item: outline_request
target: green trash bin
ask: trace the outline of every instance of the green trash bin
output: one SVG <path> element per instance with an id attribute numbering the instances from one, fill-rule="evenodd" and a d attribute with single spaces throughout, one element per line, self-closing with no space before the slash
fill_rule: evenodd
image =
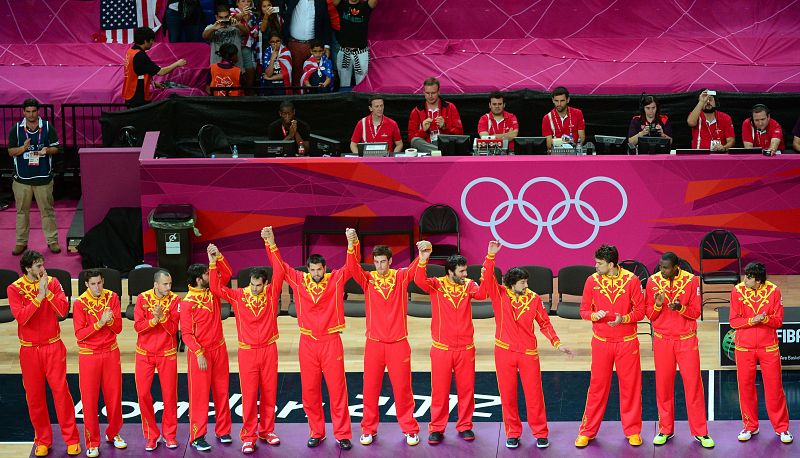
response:
<path id="1" fill-rule="evenodd" d="M 187 269 L 192 262 L 192 248 L 191 237 L 201 235 L 195 226 L 195 214 L 192 204 L 159 204 L 148 216 L 148 224 L 156 231 L 156 239 L 158 266 L 169 271 L 172 277 L 172 291 L 188 291 Z"/>

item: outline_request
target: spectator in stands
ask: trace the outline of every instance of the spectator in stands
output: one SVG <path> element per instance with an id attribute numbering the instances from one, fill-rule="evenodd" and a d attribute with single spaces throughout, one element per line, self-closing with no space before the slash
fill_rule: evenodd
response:
<path id="1" fill-rule="evenodd" d="M 293 103 L 289 101 L 283 101 L 279 108 L 279 114 L 280 118 L 269 125 L 268 130 L 268 138 L 271 140 L 290 140 L 295 141 L 300 149 L 309 150 L 310 126 L 305 122 L 295 118 L 296 113 Z"/>
<path id="2" fill-rule="evenodd" d="M 252 0 L 236 0 L 236 8 L 230 8 L 230 15 L 237 21 L 240 28 L 244 27 L 247 33 L 242 37 L 241 50 L 239 54 L 242 64 L 241 66 L 244 72 L 244 83 L 245 91 L 248 95 L 252 95 L 252 87 L 255 79 L 256 71 L 256 61 L 255 57 L 259 46 L 259 21 L 255 14 Z"/>
<path id="3" fill-rule="evenodd" d="M 134 30 L 133 38 L 135 43 L 127 52 L 124 60 L 122 97 L 128 107 L 132 108 L 144 105 L 150 102 L 151 98 L 150 88 L 151 84 L 157 88 L 164 90 L 165 86 L 161 83 L 157 83 L 152 80 L 152 76 L 164 76 L 178 68 L 186 65 L 186 59 L 179 59 L 172 64 L 162 68 L 155 64 L 146 53 L 152 47 L 155 37 L 154 31 L 147 27 L 141 27 Z"/>
<path id="4" fill-rule="evenodd" d="M 330 92 L 333 80 L 333 66 L 331 61 L 325 54 L 324 46 L 320 40 L 313 40 L 310 44 L 311 50 L 311 56 L 303 63 L 303 73 L 301 79 L 301 85 L 305 87 L 319 87 L 318 92 Z"/>
<path id="5" fill-rule="evenodd" d="M 439 134 L 458 135 L 463 135 L 463 127 L 459 112 L 454 104 L 440 98 L 440 82 L 433 76 L 424 81 L 423 86 L 425 102 L 413 109 L 410 114 L 408 128 L 409 144 L 416 149 L 428 152 L 439 149 L 436 144 Z"/>
<path id="6" fill-rule="evenodd" d="M 659 102 L 654 96 L 643 94 L 640 100 L 639 113 L 632 118 L 629 128 L 628 135 L 628 140 L 630 145 L 637 145 L 640 137 L 657 137 L 669 139 L 670 143 L 672 142 L 672 127 L 670 121 L 666 115 L 661 114 Z"/>
<path id="7" fill-rule="evenodd" d="M 229 90 L 213 90 L 216 89 L 230 87 L 241 88 L 241 70 L 235 65 L 238 60 L 238 55 L 236 47 L 230 43 L 223 43 L 218 51 L 221 61 L 210 66 L 210 84 L 207 92 L 213 96 L 238 96 L 242 95 L 241 89 Z"/>
<path id="8" fill-rule="evenodd" d="M 792 131 L 793 137 L 793 149 L 798 152 L 800 152 L 800 119 L 798 119 Z"/>
<path id="9" fill-rule="evenodd" d="M 202 25 L 205 21 L 202 6 L 199 0 L 187 0 L 173 1 L 169 0 L 165 16 L 165 21 L 168 33 L 169 42 L 173 43 L 180 42 L 197 42 L 202 41 L 201 35 L 202 29 Z"/>
<path id="10" fill-rule="evenodd" d="M 13 158 L 14 172 L 12 187 L 17 211 L 16 220 L 16 244 L 11 253 L 15 256 L 22 254 L 27 248 L 29 236 L 29 212 L 32 198 L 34 198 L 40 211 L 43 231 L 50 251 L 58 254 L 61 250 L 58 242 L 58 236 L 54 210 L 52 156 L 59 152 L 59 143 L 56 131 L 51 122 L 43 120 L 39 115 L 39 102 L 31 97 L 23 102 L 23 119 L 9 130 L 8 154 Z"/>
<path id="11" fill-rule="evenodd" d="M 542 135 L 546 137 L 546 142 L 548 150 L 552 148 L 554 138 L 561 139 L 563 143 L 573 145 L 585 143 L 585 123 L 583 114 L 580 109 L 569 107 L 570 95 L 568 90 L 562 86 L 555 88 L 552 94 L 552 101 L 555 108 L 542 118 Z"/>
<path id="12" fill-rule="evenodd" d="M 381 142 L 386 143 L 394 152 L 398 152 L 402 151 L 403 144 L 398 125 L 395 121 L 384 115 L 385 102 L 383 96 L 374 93 L 369 100 L 369 110 L 371 114 L 361 119 L 356 125 L 353 133 L 351 137 L 350 149 L 355 155 L 358 151 L 358 144 L 363 142 L 370 143 Z"/>
<path id="13" fill-rule="evenodd" d="M 757 104 L 752 107 L 751 117 L 746 119 L 743 123 L 742 128 L 742 140 L 745 148 L 760 148 L 769 152 L 770 155 L 774 155 L 776 151 L 783 151 L 785 147 L 782 128 L 778 122 L 771 118 L 769 108 L 763 104 Z"/>
<path id="14" fill-rule="evenodd" d="M 284 30 L 284 40 L 292 55 L 292 83 L 295 87 L 300 85 L 304 62 L 311 54 L 310 41 L 316 39 L 323 43 L 326 55 L 330 58 L 331 27 L 328 6 L 326 0 L 287 0 Z"/>
<path id="15" fill-rule="evenodd" d="M 272 31 L 269 35 L 269 40 L 263 54 L 263 67 L 264 71 L 262 75 L 263 82 L 261 87 L 274 88 L 291 87 L 292 61 L 291 54 L 288 48 L 283 45 L 280 34 L 276 31 Z M 279 92 L 271 91 L 266 95 L 274 95 Z M 285 92 L 289 94 L 290 90 Z"/>
<path id="16" fill-rule="evenodd" d="M 335 35 L 341 50 L 336 54 L 336 64 L 339 75 L 341 87 L 351 87 L 351 77 L 355 74 L 355 85 L 359 84 L 366 77 L 369 61 L 368 38 L 368 25 L 372 10 L 376 7 L 378 0 L 332 0 L 337 9 L 340 19 L 340 30 Z"/>
<path id="17" fill-rule="evenodd" d="M 202 36 L 204 40 L 209 41 L 211 45 L 210 58 L 210 65 L 217 63 L 221 60 L 218 52 L 223 43 L 230 43 L 237 47 L 237 54 L 241 54 L 242 38 L 247 36 L 248 30 L 244 24 L 239 24 L 238 20 L 232 16 L 228 7 L 224 4 L 218 4 L 216 8 L 215 18 L 215 22 L 207 26 L 203 32 Z M 237 67 L 242 68 L 241 60 L 237 63 Z"/>
<path id="18" fill-rule="evenodd" d="M 519 130 L 519 124 L 515 115 L 505 110 L 506 106 L 503 93 L 499 92 L 492 92 L 489 97 L 489 106 L 490 112 L 480 117 L 478 124 L 477 130 L 480 137 L 493 136 L 497 139 L 502 139 L 504 147 L 510 151 L 514 151 L 514 144 L 513 140 L 518 136 Z"/>
<path id="19" fill-rule="evenodd" d="M 260 13 L 259 18 L 259 44 L 260 57 L 262 57 L 270 45 L 271 34 L 276 33 L 282 37 L 283 20 L 278 11 L 280 7 L 276 6 L 269 0 L 261 0 L 257 9 Z M 265 67 L 267 62 L 259 57 L 259 62 Z"/>
<path id="20" fill-rule="evenodd" d="M 687 124 L 692 130 L 692 148 L 699 149 L 708 149 L 712 151 L 725 151 L 734 146 L 735 134 L 731 117 L 727 114 L 717 110 L 717 101 L 716 90 L 711 93 L 706 89 L 700 93 L 697 104 L 687 117 Z"/>

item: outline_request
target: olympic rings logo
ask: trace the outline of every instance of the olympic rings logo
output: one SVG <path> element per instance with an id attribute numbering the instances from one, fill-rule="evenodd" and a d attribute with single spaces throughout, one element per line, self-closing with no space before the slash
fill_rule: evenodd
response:
<path id="1" fill-rule="evenodd" d="M 524 249 L 534 244 L 539 238 L 545 228 L 553 241 L 564 248 L 573 249 L 583 248 L 593 242 L 597 236 L 601 227 L 612 225 L 620 220 L 627 210 L 628 196 L 620 183 L 612 178 L 601 176 L 597 176 L 585 180 L 578 188 L 573 198 L 567 188 L 557 179 L 549 177 L 539 177 L 531 179 L 523 185 L 515 198 L 511 190 L 502 180 L 491 177 L 483 177 L 472 180 L 463 190 L 461 196 L 461 207 L 468 220 L 482 227 L 489 227 L 494 238 L 505 246 L 514 249 Z M 488 221 L 481 220 L 473 216 L 467 205 L 467 196 L 474 186 L 483 183 L 491 183 L 497 185 L 505 192 L 507 199 L 494 208 Z M 607 220 L 601 220 L 595 208 L 581 198 L 584 191 L 593 183 L 606 183 L 617 189 L 622 199 L 621 208 L 615 216 Z M 512 243 L 505 240 L 499 235 L 497 228 L 510 217 L 516 207 L 525 220 L 536 226 L 536 231 L 530 239 L 523 243 Z M 556 235 L 554 227 L 566 218 L 573 206 L 581 219 L 594 228 L 587 240 L 577 243 L 566 242 Z M 546 183 L 554 185 L 562 192 L 564 199 L 552 207 L 544 219 L 540 210 L 531 202 L 525 199 L 525 194 L 530 187 L 539 183 Z"/>

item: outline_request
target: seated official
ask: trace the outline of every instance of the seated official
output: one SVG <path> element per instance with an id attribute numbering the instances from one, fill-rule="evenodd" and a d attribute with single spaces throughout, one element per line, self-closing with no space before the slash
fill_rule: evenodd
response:
<path id="1" fill-rule="evenodd" d="M 712 151 L 724 152 L 734 146 L 735 134 L 731 117 L 727 114 L 717 110 L 717 92 L 709 93 L 709 90 L 703 90 L 698 98 L 698 102 L 687 118 L 687 123 L 692 132 L 692 138 L 691 147 L 695 149 L 706 149 Z"/>
<path id="2" fill-rule="evenodd" d="M 285 101 L 280 104 L 279 113 L 280 119 L 271 123 L 268 128 L 268 136 L 269 140 L 291 140 L 296 142 L 299 150 L 301 146 L 305 150 L 309 150 L 310 126 L 305 122 L 295 118 L 295 108 L 292 102 Z"/>
<path id="3" fill-rule="evenodd" d="M 548 150 L 552 149 L 554 139 L 561 139 L 563 143 L 573 145 L 581 145 L 585 143 L 585 121 L 581 109 L 569 107 L 570 99 L 569 91 L 564 86 L 559 86 L 552 92 L 552 101 L 555 108 L 542 118 L 542 136 L 546 137 L 546 141 Z"/>
<path id="4" fill-rule="evenodd" d="M 431 77 L 424 81 L 423 86 L 425 102 L 411 111 L 408 127 L 409 144 L 420 151 L 428 152 L 438 150 L 437 142 L 439 134 L 454 135 L 463 135 L 463 125 L 458 110 L 454 104 L 440 98 L 440 84 L 437 78 Z"/>
<path id="5" fill-rule="evenodd" d="M 489 106 L 490 112 L 480 117 L 477 129 L 480 137 L 493 136 L 497 139 L 502 139 L 504 148 L 510 151 L 514 151 L 514 138 L 518 137 L 519 129 L 519 124 L 515 115 L 505 110 L 505 106 L 504 95 L 500 92 L 492 92 L 489 97 Z"/>
<path id="6" fill-rule="evenodd" d="M 229 43 L 225 43 L 220 46 L 218 53 L 221 59 L 221 61 L 210 66 L 210 82 L 207 92 L 213 96 L 239 96 L 243 95 L 241 89 L 225 90 L 224 88 L 241 88 L 241 70 L 236 64 L 238 61 L 238 51 L 236 47 Z"/>
<path id="7" fill-rule="evenodd" d="M 760 148 L 769 152 L 770 155 L 774 155 L 776 151 L 781 151 L 785 149 L 782 129 L 778 122 L 771 118 L 769 108 L 763 104 L 757 104 L 752 107 L 751 117 L 746 119 L 742 125 L 742 140 L 745 148 Z"/>
<path id="8" fill-rule="evenodd" d="M 385 105 L 383 97 L 378 94 L 370 96 L 369 103 L 369 109 L 371 114 L 361 119 L 356 125 L 353 133 L 351 137 L 350 148 L 351 152 L 355 154 L 358 152 L 358 143 L 367 142 L 365 143 L 386 142 L 391 151 L 398 152 L 402 151 L 403 144 L 398 125 L 395 121 L 383 114 Z"/>
<path id="9" fill-rule="evenodd" d="M 672 126 L 667 116 L 660 113 L 660 106 L 656 98 L 651 95 L 643 95 L 640 102 L 640 112 L 632 118 L 629 128 L 628 135 L 628 141 L 630 145 L 637 145 L 640 137 L 651 137 L 668 138 L 672 144 Z"/>

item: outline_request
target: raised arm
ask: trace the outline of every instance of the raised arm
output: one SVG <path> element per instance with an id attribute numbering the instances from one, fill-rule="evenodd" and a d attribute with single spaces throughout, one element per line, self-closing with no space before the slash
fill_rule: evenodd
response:
<path id="1" fill-rule="evenodd" d="M 369 274 L 360 266 L 360 250 L 359 241 L 355 229 L 347 228 L 345 234 L 347 238 L 348 242 L 346 262 L 346 267 L 353 279 L 365 290 L 369 280 Z"/>
<path id="2" fill-rule="evenodd" d="M 273 268 L 273 272 L 281 271 L 281 274 L 286 281 L 295 289 L 302 280 L 302 274 L 291 267 L 282 259 L 274 238 L 274 234 L 271 226 L 262 228 L 261 232 L 261 236 L 265 243 L 268 257 Z"/>
<path id="3" fill-rule="evenodd" d="M 486 257 L 483 264 L 483 270 L 481 278 L 480 287 L 481 290 L 492 299 L 493 308 L 501 305 L 494 303 L 499 300 L 503 286 L 499 284 L 494 272 L 495 264 L 495 258 L 501 247 L 500 243 L 496 241 L 490 241 L 489 244 Z"/>
<path id="4" fill-rule="evenodd" d="M 426 275 L 426 266 L 432 252 L 432 243 L 425 241 L 418 241 L 417 245 L 419 252 L 419 258 L 418 267 L 413 278 L 416 285 L 421 289 L 427 293 L 429 293 L 433 290 L 431 283 Z"/>
<path id="5" fill-rule="evenodd" d="M 687 123 L 689 127 L 693 128 L 697 126 L 702 110 L 705 106 L 708 100 L 709 96 L 706 89 L 699 95 L 698 102 L 690 113 L 687 118 Z"/>
<path id="6" fill-rule="evenodd" d="M 214 244 L 210 244 L 207 249 L 209 264 L 209 288 L 214 295 L 227 301 L 233 304 L 233 293 L 231 289 L 226 286 L 232 276 L 232 270 L 230 266 Z"/>

